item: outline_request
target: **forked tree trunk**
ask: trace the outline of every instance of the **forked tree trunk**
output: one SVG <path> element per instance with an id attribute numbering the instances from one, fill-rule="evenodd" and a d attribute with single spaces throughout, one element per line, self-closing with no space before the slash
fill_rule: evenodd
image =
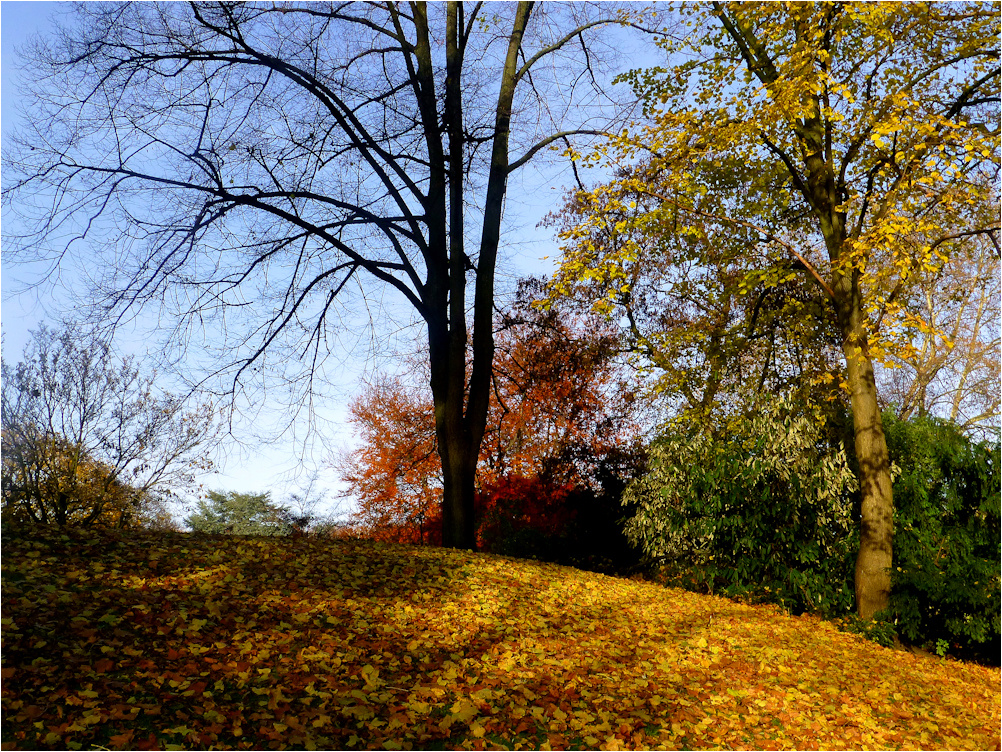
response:
<path id="1" fill-rule="evenodd" d="M 451 1 L 447 7 L 445 128 L 449 139 L 448 174 L 448 321 L 429 322 L 430 353 L 432 358 L 432 388 L 436 413 L 436 429 L 443 470 L 443 546 L 474 550 L 476 546 L 475 487 L 476 468 L 487 419 L 494 350 L 493 327 L 495 270 L 499 243 L 501 218 L 509 168 L 509 138 L 513 96 L 518 81 L 519 53 L 533 3 L 518 3 L 502 74 L 498 98 L 474 290 L 472 352 L 469 380 L 467 384 L 466 270 L 469 262 L 464 249 L 463 177 L 466 131 L 464 127 L 460 77 L 463 53 L 459 4 Z"/>

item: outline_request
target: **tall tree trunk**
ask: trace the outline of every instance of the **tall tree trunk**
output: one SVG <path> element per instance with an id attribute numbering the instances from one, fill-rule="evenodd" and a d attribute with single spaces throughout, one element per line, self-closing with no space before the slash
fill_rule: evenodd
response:
<path id="1" fill-rule="evenodd" d="M 471 371 L 467 387 L 465 358 L 467 342 L 466 313 L 464 302 L 467 257 L 462 247 L 463 232 L 461 187 L 464 134 L 459 74 L 463 52 L 461 34 L 461 3 L 450 3 L 447 36 L 446 126 L 450 142 L 450 250 L 449 269 L 450 289 L 448 333 L 449 371 L 441 380 L 448 383 L 444 400 L 435 395 L 439 448 L 443 463 L 443 546 L 474 550 L 476 546 L 475 493 L 476 469 L 487 420 L 494 349 L 493 327 L 495 270 L 500 236 L 500 226 L 509 169 L 509 138 L 513 96 L 518 81 L 519 51 L 532 7 L 532 2 L 520 2 L 517 9 L 501 79 L 496 114 L 474 294 Z"/>
<path id="2" fill-rule="evenodd" d="M 466 318 L 466 278 L 468 259 L 465 248 L 464 194 L 465 190 L 464 156 L 466 151 L 461 79 L 464 54 L 462 4 L 453 0 L 447 4 L 446 39 L 446 70 L 444 112 L 444 124 L 449 145 L 448 162 L 449 239 L 449 364 L 449 398 L 446 409 L 446 433 L 438 443 L 447 450 L 443 457 L 444 496 L 443 519 L 443 544 L 452 547 L 475 550 L 475 475 L 480 442 L 477 438 L 476 419 L 470 412 L 473 396 L 473 383 L 467 398 L 466 363 L 468 332 Z M 479 357 L 474 350 L 474 364 Z M 493 308 L 493 285 L 490 304 Z"/>
<path id="3" fill-rule="evenodd" d="M 889 455 L 878 401 L 872 361 L 864 328 L 858 273 L 837 276 L 833 290 L 835 294 L 853 417 L 855 451 L 859 467 L 858 476 L 861 498 L 860 542 L 855 571 L 855 592 L 858 616 L 867 621 L 888 607 L 891 585 L 893 526 L 893 505 Z"/>

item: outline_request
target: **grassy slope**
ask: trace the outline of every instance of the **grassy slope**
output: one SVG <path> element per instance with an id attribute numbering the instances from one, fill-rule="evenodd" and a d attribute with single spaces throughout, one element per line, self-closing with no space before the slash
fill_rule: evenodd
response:
<path id="1" fill-rule="evenodd" d="M 999 748 L 1000 671 L 887 650 L 810 618 L 561 567 L 453 551 L 298 539 L 233 538 L 48 531 L 18 536 L 8 529 L 3 541 L 2 694 L 4 748 L 265 748 L 428 747 L 745 748 Z"/>

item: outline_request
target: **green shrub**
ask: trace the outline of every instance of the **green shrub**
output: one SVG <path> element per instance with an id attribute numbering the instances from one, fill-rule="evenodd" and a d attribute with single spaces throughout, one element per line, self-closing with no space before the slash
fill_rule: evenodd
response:
<path id="1" fill-rule="evenodd" d="M 807 417 L 793 414 L 788 404 L 781 402 L 758 416 L 743 421 L 725 438 L 702 433 L 664 437 L 651 447 L 651 472 L 628 487 L 623 503 L 634 504 L 638 510 L 626 526 L 627 537 L 651 559 L 664 567 L 665 576 L 676 584 L 745 599 L 775 602 L 795 612 L 809 611 L 832 615 L 846 614 L 852 607 L 851 577 L 855 547 L 853 512 L 856 482 L 842 447 L 832 450 L 821 429 Z"/>
<path id="2" fill-rule="evenodd" d="M 901 472 L 894 482 L 895 527 L 891 609 L 899 635 L 910 642 L 932 648 L 946 644 L 950 653 L 997 662 L 1000 628 L 1000 534 L 1000 458 L 999 445 L 975 444 L 953 424 L 936 418 L 920 418 L 905 422 L 886 412 L 884 421 L 891 459 Z"/>
<path id="3" fill-rule="evenodd" d="M 650 447 L 651 471 L 630 485 L 623 499 L 638 510 L 625 529 L 629 540 L 660 566 L 661 579 L 668 584 L 753 601 L 775 602 L 795 612 L 808 611 L 842 619 L 844 627 L 887 645 L 896 637 L 941 653 L 998 664 L 1002 599 L 1000 595 L 1000 446 L 974 443 L 950 422 L 929 417 L 900 422 L 888 411 L 883 417 L 893 467 L 895 520 L 893 587 L 890 608 L 873 623 L 861 624 L 853 618 L 853 568 L 858 545 L 858 498 L 853 462 L 839 445 L 806 418 L 791 416 L 788 407 L 780 404 L 761 416 L 743 422 L 726 438 L 699 433 L 663 437 Z"/>
<path id="4" fill-rule="evenodd" d="M 209 491 L 207 500 L 198 500 L 196 511 L 186 518 L 185 522 L 193 531 L 211 534 L 259 535 L 289 535 L 296 527 L 291 516 L 287 511 L 271 502 L 270 493 L 255 494 L 249 493 Z"/>

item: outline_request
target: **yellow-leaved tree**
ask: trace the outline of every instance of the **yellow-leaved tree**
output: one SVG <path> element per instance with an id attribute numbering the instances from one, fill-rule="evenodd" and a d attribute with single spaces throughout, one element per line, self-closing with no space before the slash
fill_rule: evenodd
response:
<path id="1" fill-rule="evenodd" d="M 868 620 L 887 606 L 891 583 L 893 512 L 890 468 L 873 367 L 906 355 L 917 332 L 943 337 L 907 301 L 912 279 L 941 267 L 955 250 L 979 235 L 998 247 L 999 48 L 997 8 L 986 3 L 685 3 L 679 10 L 688 32 L 664 38 L 668 66 L 634 71 L 625 76 L 645 103 L 647 119 L 610 138 L 604 148 L 580 158 L 613 171 L 614 179 L 576 196 L 578 223 L 564 230 L 565 254 L 554 287 L 558 294 L 601 289 L 600 307 L 619 304 L 632 293 L 630 269 L 642 255 L 638 245 L 653 234 L 700 240 L 723 235 L 746 243 L 742 289 L 788 284 L 793 274 L 809 280 L 823 296 L 825 313 L 836 326 L 845 370 L 832 376 L 847 392 L 852 411 L 862 504 L 855 586 L 858 615 Z"/>

